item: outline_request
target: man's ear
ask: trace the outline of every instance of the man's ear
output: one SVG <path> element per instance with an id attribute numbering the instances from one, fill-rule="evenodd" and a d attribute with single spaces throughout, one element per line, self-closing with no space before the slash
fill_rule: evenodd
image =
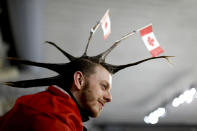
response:
<path id="1" fill-rule="evenodd" d="M 82 88 L 85 82 L 85 79 L 83 73 L 79 71 L 77 71 L 75 72 L 73 78 L 74 76 L 74 84 L 77 88 L 79 90 Z"/>

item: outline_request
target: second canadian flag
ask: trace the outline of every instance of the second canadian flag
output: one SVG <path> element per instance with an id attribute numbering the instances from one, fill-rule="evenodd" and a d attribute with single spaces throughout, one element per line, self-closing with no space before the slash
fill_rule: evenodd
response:
<path id="1" fill-rule="evenodd" d="M 151 53 L 152 57 L 155 57 L 162 53 L 163 53 L 163 49 L 160 47 L 159 43 L 156 38 L 153 32 L 152 31 L 152 25 L 149 25 L 141 29 L 140 30 L 140 35 L 150 53 Z"/>
<path id="2" fill-rule="evenodd" d="M 111 24 L 109 16 L 109 9 L 108 9 L 105 14 L 101 20 L 101 24 L 104 34 L 104 39 L 105 41 L 111 32 Z"/>

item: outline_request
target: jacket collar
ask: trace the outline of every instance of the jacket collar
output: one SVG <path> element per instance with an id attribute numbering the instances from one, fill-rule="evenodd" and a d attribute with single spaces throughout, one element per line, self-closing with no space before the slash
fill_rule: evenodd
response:
<path id="1" fill-rule="evenodd" d="M 87 110 L 82 109 L 75 98 L 72 94 L 70 90 L 66 90 L 66 91 L 63 89 L 57 86 L 53 86 L 55 85 L 48 87 L 52 90 L 54 90 L 50 87 L 56 87 L 54 88 L 58 89 L 58 94 L 64 96 L 66 94 L 70 96 L 74 101 L 76 104 L 78 108 L 83 122 L 85 122 L 89 120 L 89 114 Z"/>
<path id="2" fill-rule="evenodd" d="M 67 92 L 75 102 L 78 108 L 82 118 L 82 121 L 85 122 L 89 120 L 89 114 L 87 110 L 82 109 L 75 98 L 70 91 L 69 89 Z"/>

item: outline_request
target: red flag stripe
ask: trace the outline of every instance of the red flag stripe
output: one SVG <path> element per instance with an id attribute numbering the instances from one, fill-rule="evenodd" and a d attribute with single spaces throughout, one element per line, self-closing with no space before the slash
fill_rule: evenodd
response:
<path id="1" fill-rule="evenodd" d="M 155 57 L 164 52 L 162 48 L 159 46 L 158 47 L 150 51 L 150 52 L 153 58 L 154 57 Z"/>
<path id="2" fill-rule="evenodd" d="M 140 30 L 140 35 L 143 36 L 147 34 L 152 32 L 152 25 L 150 25 L 144 28 L 145 29 Z"/>

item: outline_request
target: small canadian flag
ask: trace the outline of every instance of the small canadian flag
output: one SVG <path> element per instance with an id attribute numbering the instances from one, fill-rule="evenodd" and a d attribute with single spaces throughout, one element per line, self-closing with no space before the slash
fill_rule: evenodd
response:
<path id="1" fill-rule="evenodd" d="M 103 31 L 104 35 L 104 39 L 105 41 L 111 32 L 111 24 L 109 14 L 109 9 L 108 9 L 103 17 L 100 22 L 101 22 L 101 24 Z"/>
<path id="2" fill-rule="evenodd" d="M 152 24 L 149 25 L 141 29 L 140 30 L 140 37 L 141 35 L 143 42 L 144 40 L 145 45 L 151 54 L 153 56 L 151 57 L 155 57 L 164 52 L 162 48 L 160 47 L 159 43 L 156 38 L 153 32 L 152 31 Z"/>

